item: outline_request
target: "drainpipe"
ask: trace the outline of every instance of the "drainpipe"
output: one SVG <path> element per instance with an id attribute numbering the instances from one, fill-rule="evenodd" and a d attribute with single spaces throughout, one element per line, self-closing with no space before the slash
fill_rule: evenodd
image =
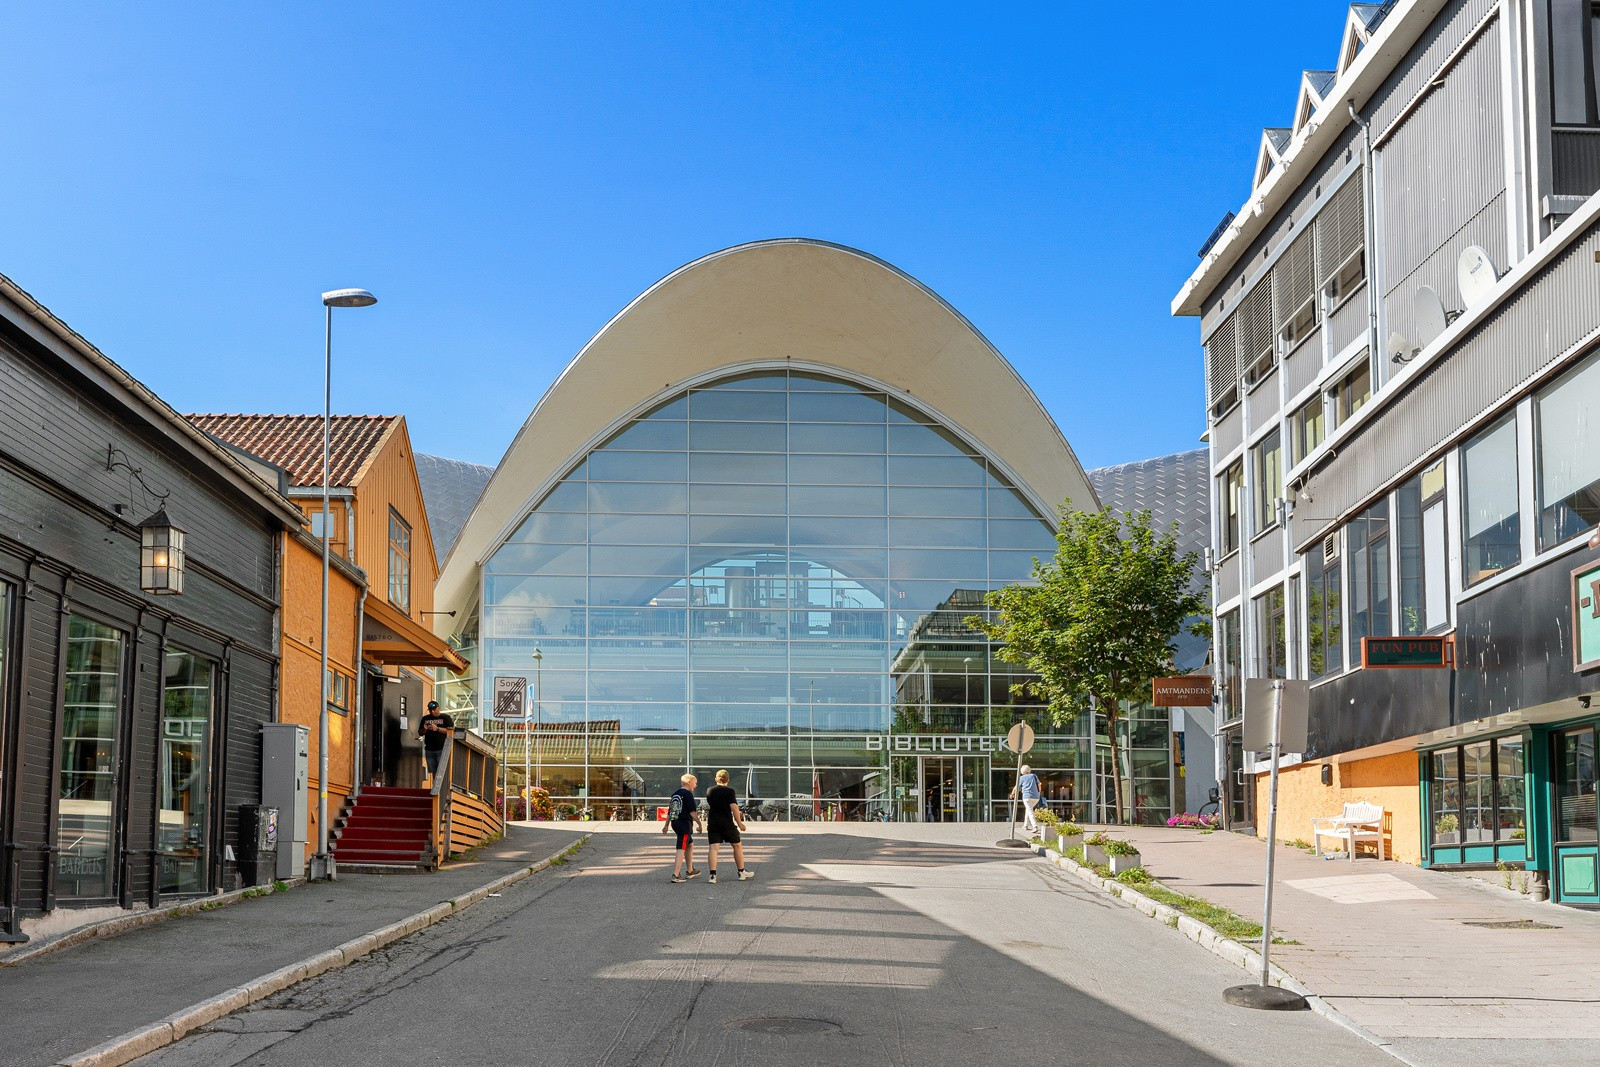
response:
<path id="1" fill-rule="evenodd" d="M 1368 317 L 1369 364 L 1374 392 L 1381 386 L 1380 375 L 1386 375 L 1386 363 L 1380 356 L 1378 316 L 1378 259 L 1375 246 L 1375 175 L 1370 122 L 1362 118 L 1354 106 L 1353 99 L 1346 102 L 1350 118 L 1362 129 L 1364 145 L 1362 160 L 1364 231 Z"/>
<path id="2" fill-rule="evenodd" d="M 358 795 L 361 789 L 361 751 L 365 742 L 364 723 L 366 712 L 365 692 L 368 682 L 364 667 L 364 608 L 369 589 L 367 583 L 363 582 L 357 603 L 355 615 L 356 629 L 356 646 L 353 670 L 354 701 L 351 755 L 352 759 L 352 795 Z"/>

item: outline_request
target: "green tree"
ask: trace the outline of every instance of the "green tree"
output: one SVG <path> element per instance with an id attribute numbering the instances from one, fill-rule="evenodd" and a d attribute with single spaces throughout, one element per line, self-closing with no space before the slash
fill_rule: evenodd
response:
<path id="1" fill-rule="evenodd" d="M 1180 554 L 1175 527 L 1161 534 L 1152 529 L 1150 512 L 1073 511 L 1068 500 L 1060 509 L 1054 558 L 1034 561 L 1031 583 L 991 591 L 985 599 L 995 618 L 971 617 L 966 622 L 999 643 L 998 659 L 1024 667 L 1033 676 L 1012 688 L 1047 702 L 1053 723 L 1060 725 L 1093 706 L 1105 717 L 1113 767 L 1114 801 L 1119 821 L 1132 820 L 1119 737 L 1120 703 L 1148 701 L 1152 678 L 1173 673 L 1173 640 L 1182 633 L 1209 636 L 1208 603 L 1204 589 L 1194 582 L 1198 553 Z"/>

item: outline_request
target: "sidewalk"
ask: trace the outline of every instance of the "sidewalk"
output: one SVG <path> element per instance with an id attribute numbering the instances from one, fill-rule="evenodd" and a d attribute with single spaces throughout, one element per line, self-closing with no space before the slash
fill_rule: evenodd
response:
<path id="1" fill-rule="evenodd" d="M 77 945 L 12 965 L 0 965 L 0 1064 L 53 1064 L 282 969 L 530 867 L 579 840 L 589 824 L 567 822 L 558 829 L 512 826 L 506 838 L 462 861 L 432 874 L 343 874 L 337 882 L 308 884 Z"/>
<path id="2" fill-rule="evenodd" d="M 1531 901 L 1487 881 L 1367 858 L 1319 859 L 1296 848 L 1279 845 L 1275 860 L 1274 930 L 1300 944 L 1274 947 L 1271 960 L 1356 1024 L 1392 1044 L 1392 1050 L 1411 1062 L 1461 1065 L 1475 1062 L 1560 1064 L 1592 1062 L 1600 1035 L 1600 914 Z M 1220 904 L 1247 918 L 1260 921 L 1266 843 L 1232 833 L 1141 827 L 1103 828 L 1138 845 L 1146 870 L 1167 887 Z M 1530 923 L 1552 927 L 1494 928 L 1477 923 Z"/>

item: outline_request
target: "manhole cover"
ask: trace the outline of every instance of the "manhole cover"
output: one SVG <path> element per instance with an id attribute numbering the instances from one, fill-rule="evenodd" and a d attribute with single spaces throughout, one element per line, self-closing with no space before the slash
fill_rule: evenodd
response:
<path id="1" fill-rule="evenodd" d="M 1561 926 L 1525 919 L 1519 920 L 1466 920 L 1463 924 L 1481 928 L 1505 930 L 1534 930 L 1561 929 Z"/>
<path id="2" fill-rule="evenodd" d="M 788 1017 L 777 1016 L 739 1019 L 725 1024 L 729 1029 L 773 1036 L 787 1037 L 812 1035 L 839 1031 L 841 1027 L 837 1024 L 826 1020 L 800 1017 Z"/>

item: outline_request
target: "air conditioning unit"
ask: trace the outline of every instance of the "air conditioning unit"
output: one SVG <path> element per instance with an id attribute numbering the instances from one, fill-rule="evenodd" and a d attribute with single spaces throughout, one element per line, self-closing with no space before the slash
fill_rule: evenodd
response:
<path id="1" fill-rule="evenodd" d="M 1326 536 L 1323 541 L 1322 550 L 1323 562 L 1325 566 L 1335 562 L 1339 556 L 1339 538 L 1337 532 Z"/>

